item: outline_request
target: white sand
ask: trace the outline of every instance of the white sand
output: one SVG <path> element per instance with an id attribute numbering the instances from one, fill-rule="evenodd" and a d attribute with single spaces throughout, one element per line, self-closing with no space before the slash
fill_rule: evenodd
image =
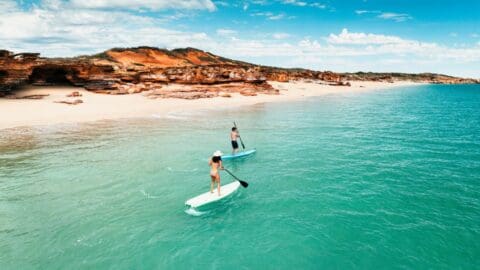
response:
<path id="1" fill-rule="evenodd" d="M 397 82 L 393 83 L 375 82 L 352 82 L 352 87 L 331 86 L 314 83 L 294 82 L 288 83 L 270 82 L 275 88 L 280 89 L 280 95 L 261 95 L 250 97 L 235 95 L 230 98 L 217 97 L 194 100 L 172 99 L 149 99 L 142 94 L 118 95 L 95 94 L 87 91 L 82 88 L 68 87 L 29 87 L 15 93 L 18 96 L 37 94 L 49 94 L 49 96 L 40 100 L 0 99 L 0 129 L 22 126 L 41 125 L 64 123 L 72 123 L 110 119 L 160 116 L 165 116 L 170 113 L 183 112 L 193 112 L 200 110 L 230 108 L 238 106 L 250 105 L 267 102 L 288 101 L 314 96 L 339 93 L 351 93 L 391 88 L 401 86 L 413 85 L 413 82 Z M 76 99 L 82 99 L 84 103 L 76 105 L 58 104 L 53 101 L 72 101 Z M 75 98 L 69 98 L 65 96 L 73 91 L 79 91 L 83 97 Z"/>

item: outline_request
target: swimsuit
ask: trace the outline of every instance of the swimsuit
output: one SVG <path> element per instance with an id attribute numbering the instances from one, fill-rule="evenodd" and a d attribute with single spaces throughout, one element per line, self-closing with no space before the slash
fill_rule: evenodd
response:
<path id="1" fill-rule="evenodd" d="M 233 150 L 234 149 L 238 149 L 239 148 L 238 145 L 237 141 L 233 141 L 233 139 L 231 142 Z"/>
<path id="2" fill-rule="evenodd" d="M 213 163 L 212 165 L 212 167 L 210 173 L 211 177 L 217 178 L 219 176 L 218 169 L 219 164 L 218 163 L 212 162 Z M 213 165 L 214 164 L 218 167 L 213 167 L 215 166 Z"/>

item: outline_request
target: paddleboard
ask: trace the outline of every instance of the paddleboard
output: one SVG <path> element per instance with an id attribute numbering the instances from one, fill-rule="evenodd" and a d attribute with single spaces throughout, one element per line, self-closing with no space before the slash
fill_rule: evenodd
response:
<path id="1" fill-rule="evenodd" d="M 185 205 L 195 208 L 198 207 L 217 201 L 221 200 L 229 196 L 235 192 L 240 186 L 240 182 L 237 181 L 221 186 L 220 192 L 221 194 L 219 197 L 217 189 L 215 188 L 213 193 L 207 192 L 196 197 L 190 199 L 185 202 Z"/>
<path id="2" fill-rule="evenodd" d="M 238 152 L 234 155 L 223 155 L 221 156 L 222 160 L 226 160 L 238 158 L 247 156 L 252 154 L 256 152 L 256 149 L 251 149 L 253 150 L 241 151 L 243 152 Z"/>

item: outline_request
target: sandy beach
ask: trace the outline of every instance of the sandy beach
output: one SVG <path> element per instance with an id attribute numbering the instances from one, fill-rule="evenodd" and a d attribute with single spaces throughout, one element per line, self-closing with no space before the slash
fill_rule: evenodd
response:
<path id="1" fill-rule="evenodd" d="M 82 88 L 62 86 L 52 87 L 40 87 L 30 86 L 16 92 L 16 96 L 20 97 L 29 95 L 42 94 L 49 94 L 42 99 L 37 100 L 17 99 L 0 99 L 0 113 L 3 117 L 0 123 L 0 129 L 12 128 L 22 126 L 43 125 L 65 123 L 71 123 L 126 118 L 149 117 L 153 115 L 161 117 L 171 113 L 182 112 L 191 112 L 197 110 L 201 110 L 229 108 L 268 102 L 280 102 L 289 101 L 316 96 L 339 93 L 351 93 L 385 89 L 418 84 L 409 81 L 391 83 L 379 82 L 360 82 L 351 82 L 352 87 L 334 86 L 309 82 L 291 82 L 287 83 L 269 82 L 280 91 L 279 95 L 244 96 L 237 94 L 229 98 L 221 97 L 199 99 L 195 100 L 173 99 L 148 99 L 144 93 L 125 95 L 109 95 L 92 93 Z M 76 105 L 71 105 L 55 102 L 62 101 L 73 101 L 80 98 L 84 103 Z M 74 91 L 81 92 L 82 97 L 65 97 Z"/>

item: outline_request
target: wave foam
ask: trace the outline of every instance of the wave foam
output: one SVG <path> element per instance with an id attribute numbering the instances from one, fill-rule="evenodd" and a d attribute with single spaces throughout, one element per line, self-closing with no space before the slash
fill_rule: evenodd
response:
<path id="1" fill-rule="evenodd" d="M 189 208 L 185 210 L 185 213 L 189 215 L 196 216 L 201 216 L 207 213 L 208 212 L 203 212 L 198 210 L 194 208 Z"/>

